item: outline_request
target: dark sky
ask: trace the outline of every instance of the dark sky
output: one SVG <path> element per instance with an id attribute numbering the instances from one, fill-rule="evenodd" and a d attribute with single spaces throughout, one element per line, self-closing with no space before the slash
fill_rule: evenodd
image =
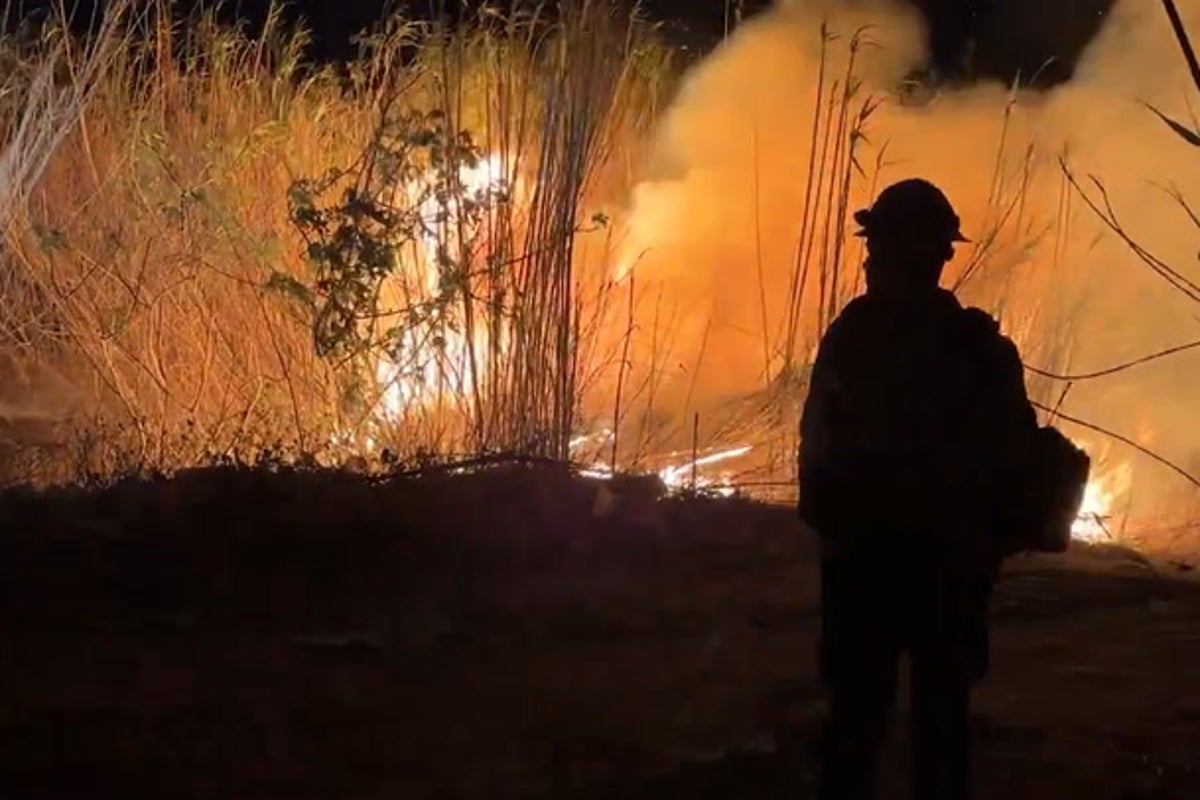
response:
<path id="1" fill-rule="evenodd" d="M 931 24 L 935 60 L 944 71 L 952 71 L 960 61 L 968 39 L 976 39 L 976 71 L 985 76 L 1009 80 L 1019 73 L 1026 77 L 1037 73 L 1049 84 L 1069 77 L 1075 58 L 1097 30 L 1113 0 L 907 0 L 920 7 Z M 321 60 L 343 58 L 350 52 L 348 43 L 352 34 L 378 19 L 387 0 L 290 0 L 289 6 L 308 20 L 316 39 L 312 55 Z M 728 7 L 738 5 L 739 0 L 641 0 L 643 5 L 655 19 L 667 22 L 671 37 L 701 53 L 718 42 L 725 28 Z M 272 0 L 226 0 L 225 5 L 250 19 L 260 18 Z M 402 0 L 403 4 L 420 13 L 441 5 L 451 7 L 463 5 L 461 0 Z M 740 0 L 747 15 L 771 4 L 769 0 Z M 80 6 L 103 4 L 106 0 L 72 0 Z M 24 0 L 27 6 L 44 5 L 51 0 Z M 177 0 L 183 6 L 196 0 Z"/>

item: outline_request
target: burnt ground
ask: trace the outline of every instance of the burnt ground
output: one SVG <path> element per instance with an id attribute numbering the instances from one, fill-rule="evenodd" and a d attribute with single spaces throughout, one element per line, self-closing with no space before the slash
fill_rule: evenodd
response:
<path id="1" fill-rule="evenodd" d="M 0 786 L 2 798 L 685 798 L 811 797 L 812 743 L 823 709 L 815 680 L 816 574 L 813 553 L 786 511 L 730 501 L 653 500 L 639 483 L 612 493 L 555 471 L 508 468 L 479 474 L 372 482 L 351 475 L 210 471 L 149 483 L 130 482 L 103 493 L 6 494 L 0 500 Z M 1200 585 L 1115 550 L 1087 550 L 1061 558 L 1014 560 L 997 594 L 993 676 L 977 696 L 979 798 L 1200 798 Z M 886 770 L 892 797 L 902 797 L 903 731 L 898 730 Z"/>

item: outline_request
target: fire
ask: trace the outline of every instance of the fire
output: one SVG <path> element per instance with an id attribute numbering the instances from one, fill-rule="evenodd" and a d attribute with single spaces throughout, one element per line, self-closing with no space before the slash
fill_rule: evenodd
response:
<path id="1" fill-rule="evenodd" d="M 670 462 L 654 471 L 669 493 L 676 493 L 690 489 L 702 490 L 725 497 L 732 497 L 736 492 L 733 475 L 728 470 L 712 474 L 707 468 L 743 457 L 753 451 L 752 444 L 713 450 L 702 455 L 697 454 L 674 452 L 658 458 L 650 457 L 649 461 Z M 572 453 L 582 446 L 602 444 L 612 440 L 613 433 L 610 428 L 594 433 L 577 436 L 571 441 Z M 595 479 L 607 480 L 613 477 L 613 465 L 596 462 L 578 471 L 580 475 Z"/>
<path id="2" fill-rule="evenodd" d="M 1073 538 L 1078 541 L 1086 543 L 1097 543 L 1116 540 L 1119 531 L 1115 530 L 1113 524 L 1118 513 L 1117 506 L 1127 493 L 1132 481 L 1132 471 L 1129 464 L 1123 463 L 1118 466 L 1103 473 L 1090 481 L 1086 488 L 1083 502 L 1072 530 Z"/>
<path id="3" fill-rule="evenodd" d="M 720 474 L 716 480 L 699 475 L 698 469 L 742 457 L 749 453 L 753 449 L 749 444 L 711 453 L 705 456 L 692 458 L 684 463 L 663 468 L 658 474 L 668 489 L 677 491 L 687 488 L 700 488 L 711 489 L 722 495 L 731 495 L 734 491 L 730 484 L 731 476 L 727 474 Z"/>
<path id="4" fill-rule="evenodd" d="M 418 256 L 398 279 L 410 294 L 409 305 L 431 304 L 429 324 L 413 326 L 402 335 L 396 355 L 379 360 L 375 377 L 381 390 L 380 415 L 389 422 L 398 419 L 406 408 L 431 402 L 444 389 L 461 398 L 470 396 L 486 369 L 486 334 L 479 331 L 471 342 L 458 319 L 460 309 L 454 304 L 438 307 L 440 275 L 438 265 L 443 252 L 457 260 L 479 233 L 479 225 L 461 218 L 461 209 L 465 203 L 483 204 L 507 191 L 510 182 L 499 154 L 490 154 L 476 163 L 460 165 L 458 173 L 460 196 L 448 199 L 427 189 L 433 183 L 430 176 L 398 190 L 402 197 L 420 198 L 419 210 L 424 223 L 419 235 L 421 248 Z"/>

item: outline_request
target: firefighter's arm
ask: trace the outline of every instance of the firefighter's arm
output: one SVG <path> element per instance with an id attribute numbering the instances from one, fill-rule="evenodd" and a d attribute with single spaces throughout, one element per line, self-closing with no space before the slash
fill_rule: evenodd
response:
<path id="1" fill-rule="evenodd" d="M 1024 376 L 1024 368 L 1018 349 L 1011 339 L 1001 333 L 999 323 L 987 313 L 977 309 L 969 309 L 967 313 L 976 338 L 983 349 L 976 349 L 985 359 L 984 374 L 989 376 L 987 389 L 1001 418 L 997 430 L 1004 436 L 1019 436 L 1023 433 L 1036 429 L 1038 422 L 1036 412 L 1028 397 Z"/>
<path id="2" fill-rule="evenodd" d="M 1008 338 L 1001 335 L 996 348 L 997 369 L 996 373 L 999 378 L 1000 406 L 1004 411 L 1004 418 L 1002 424 L 1005 430 L 1019 437 L 1034 430 L 1039 426 L 1036 411 L 1029 399 L 1025 382 L 1024 368 L 1017 346 Z"/>
<path id="3" fill-rule="evenodd" d="M 1027 449 L 1039 425 L 1036 411 L 1029 399 L 1024 377 L 1024 367 L 1017 347 L 1009 338 L 998 335 L 995 350 L 998 402 L 996 407 L 998 419 L 995 428 L 995 442 L 998 472 L 997 476 L 1003 483 L 1005 497 L 1019 481 L 1017 477 L 1026 470 Z M 1004 521 L 1011 510 L 1007 502 L 997 509 L 997 554 L 1001 559 L 1021 551 L 1021 533 L 1012 520 Z"/>

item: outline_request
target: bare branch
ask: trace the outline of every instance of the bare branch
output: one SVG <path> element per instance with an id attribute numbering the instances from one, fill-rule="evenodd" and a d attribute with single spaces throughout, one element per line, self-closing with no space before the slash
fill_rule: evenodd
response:
<path id="1" fill-rule="evenodd" d="M 1174 0 L 1162 0 L 1164 8 L 1188 65 L 1193 81 L 1198 89 L 1200 89 L 1200 64 Z"/>
<path id="2" fill-rule="evenodd" d="M 1090 181 L 1096 189 L 1100 197 L 1099 202 L 1094 198 L 1080 185 L 1078 180 L 1064 159 L 1060 157 L 1060 166 L 1065 176 L 1078 195 L 1095 215 L 1113 233 L 1142 261 L 1164 280 L 1191 300 L 1200 303 L 1200 287 L 1135 241 L 1122 226 L 1104 184 L 1094 176 L 1089 176 Z"/>
<path id="3" fill-rule="evenodd" d="M 1195 487 L 1200 488 L 1200 479 L 1174 463 L 1126 436 L 1112 431 L 1093 423 L 1065 414 L 1058 410 L 1052 409 L 1035 401 L 1031 401 L 1034 406 L 1040 410 L 1055 414 L 1058 418 L 1112 439 L 1134 449 L 1174 472 Z"/>
<path id="4" fill-rule="evenodd" d="M 1141 105 L 1146 108 L 1154 114 L 1165 124 L 1172 129 L 1175 133 L 1189 144 L 1195 147 L 1200 147 L 1200 133 L 1196 132 L 1179 122 L 1170 117 L 1154 106 L 1143 101 L 1139 101 Z"/>
<path id="5" fill-rule="evenodd" d="M 1053 380 L 1073 382 L 1088 380 L 1109 376 L 1180 353 L 1200 348 L 1200 341 L 1195 341 L 1186 344 L 1173 347 L 1111 367 L 1087 373 L 1073 374 L 1059 374 L 1024 364 L 1026 370 L 1036 375 Z"/>

